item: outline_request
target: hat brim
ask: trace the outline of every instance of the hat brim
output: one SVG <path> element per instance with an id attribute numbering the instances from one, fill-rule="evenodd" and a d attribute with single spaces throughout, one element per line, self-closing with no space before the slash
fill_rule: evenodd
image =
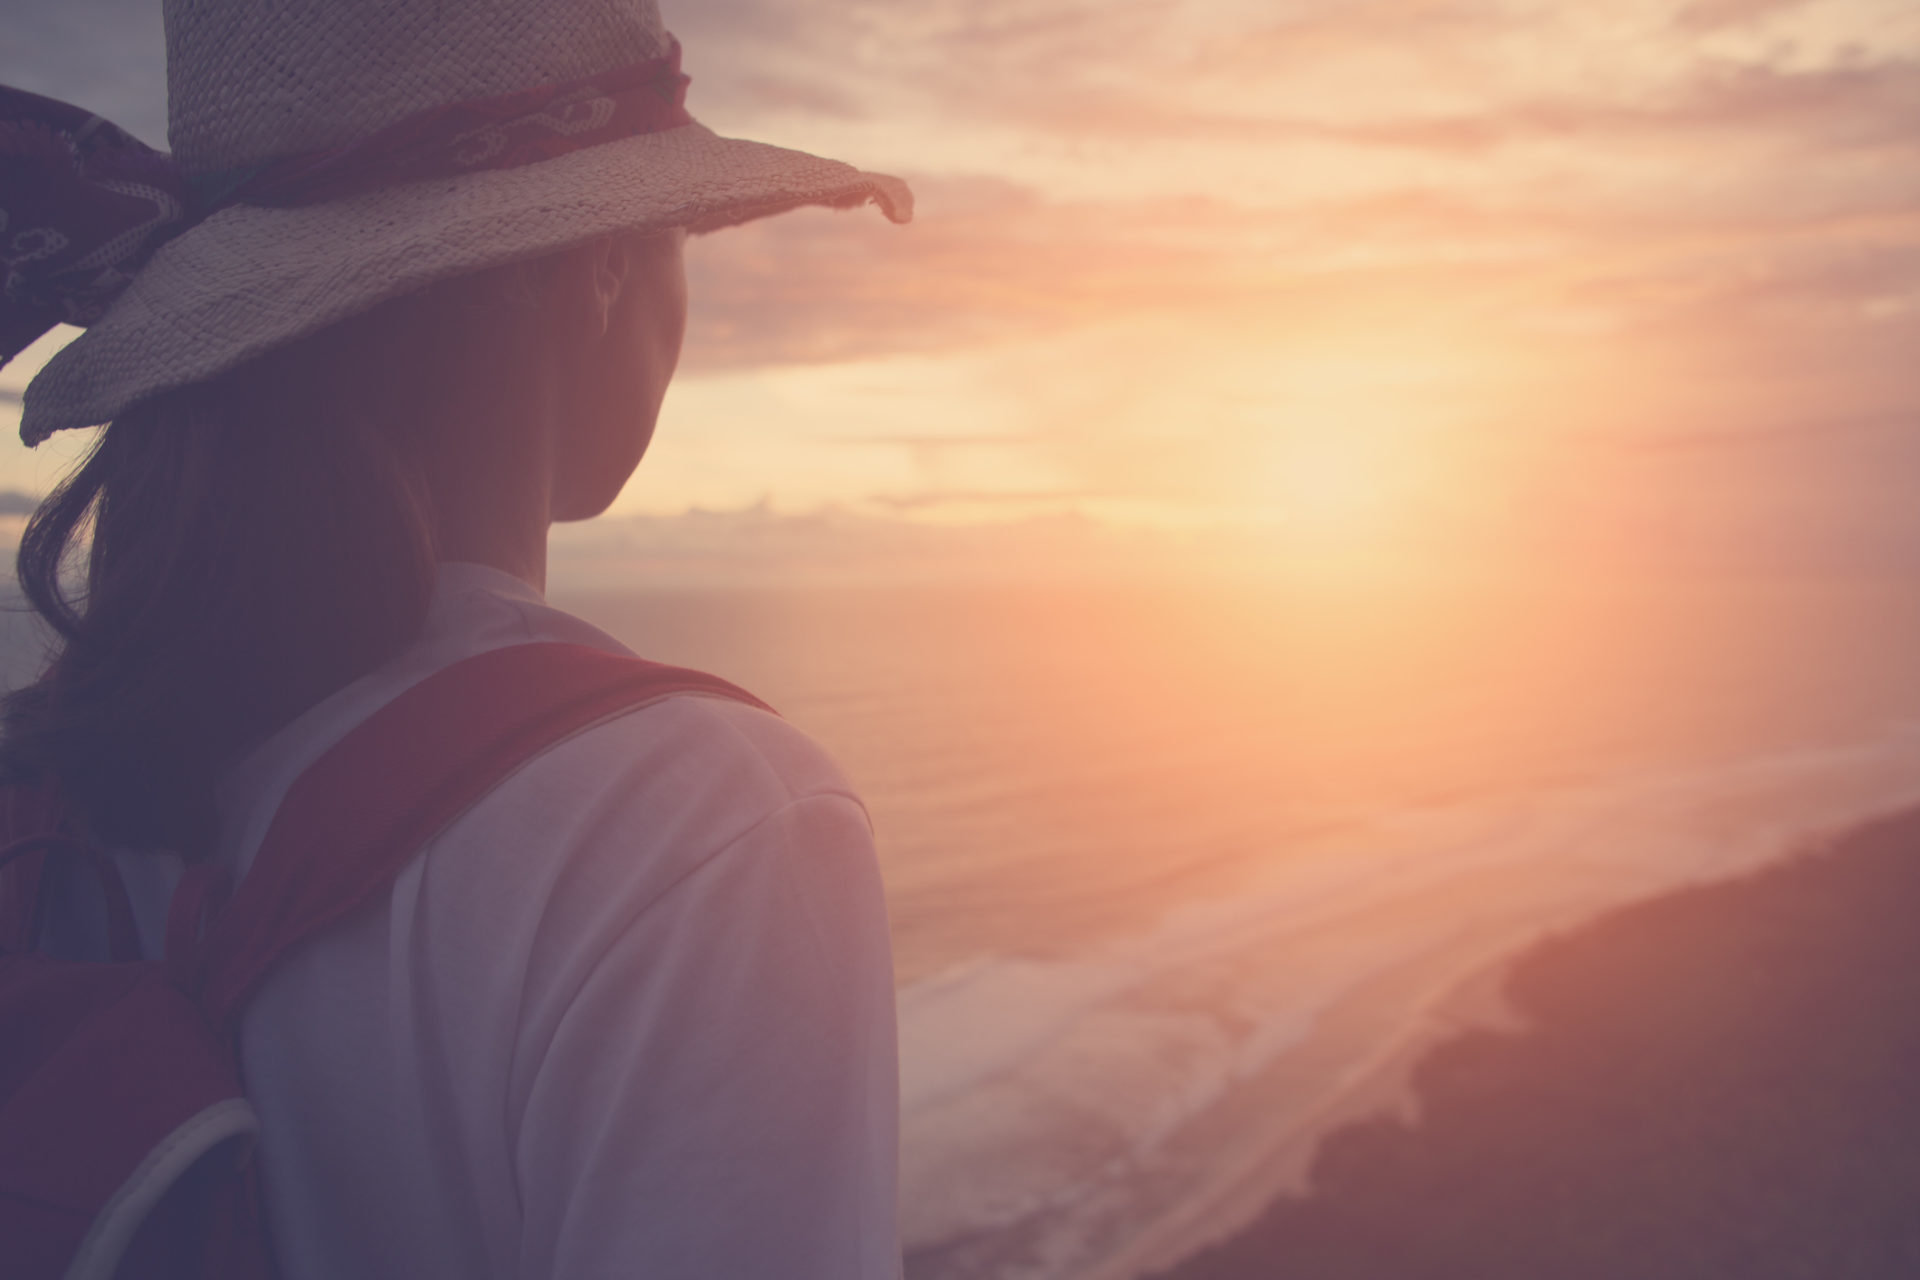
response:
<path id="1" fill-rule="evenodd" d="M 297 208 L 227 207 L 162 247 L 103 316 L 53 358 L 24 391 L 21 436 L 31 446 L 59 430 L 105 424 L 147 396 L 212 377 L 267 351 L 438 280 L 559 250 L 604 234 L 678 228 L 700 233 L 805 206 L 854 207 L 874 202 L 894 223 L 911 220 L 913 196 L 902 181 L 804 153 L 716 135 L 698 123 L 583 149 L 534 164 L 375 191 L 327 203 Z"/>

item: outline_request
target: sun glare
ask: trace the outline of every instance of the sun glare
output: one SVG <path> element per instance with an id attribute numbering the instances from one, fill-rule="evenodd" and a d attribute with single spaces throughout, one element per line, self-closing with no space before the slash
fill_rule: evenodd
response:
<path id="1" fill-rule="evenodd" d="M 1392 451 L 1379 435 L 1341 425 L 1325 424 L 1313 428 L 1285 431 L 1279 447 L 1276 480 L 1278 517 L 1288 534 L 1306 546 L 1329 548 L 1375 540 L 1391 521 L 1395 504 L 1391 489 Z"/>
<path id="2" fill-rule="evenodd" d="M 1317 352 L 1277 377 L 1261 430 L 1259 480 L 1266 519 L 1276 531 L 1279 553 L 1300 567 L 1350 570 L 1359 561 L 1385 568 L 1407 567 L 1432 549 L 1433 519 L 1439 510 L 1491 487 L 1491 477 L 1480 474 L 1463 425 L 1485 410 L 1490 392 L 1485 366 L 1466 346 L 1394 344 L 1356 340 Z"/>

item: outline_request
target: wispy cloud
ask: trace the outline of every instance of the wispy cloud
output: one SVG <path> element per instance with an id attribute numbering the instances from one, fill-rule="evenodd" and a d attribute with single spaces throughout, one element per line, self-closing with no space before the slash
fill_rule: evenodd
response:
<path id="1" fill-rule="evenodd" d="M 1712 32 L 1745 25 L 1803 7 L 1809 0 L 1695 0 L 1681 8 L 1675 20 L 1677 26 L 1689 32 Z"/>
<path id="2" fill-rule="evenodd" d="M 1588 483 L 1618 456 L 1632 483 L 1581 501 L 1626 502 L 1626 490 L 1682 501 L 1721 491 L 1786 502 L 1788 475 L 1834 499 L 1893 503 L 1893 444 L 1858 445 L 1834 423 L 1875 421 L 1875 439 L 1920 440 L 1920 39 L 1920 7 L 1907 0 L 1329 0 L 1277 5 L 1270 0 L 831 0 L 662 0 L 687 52 L 695 112 L 714 127 L 904 172 L 918 188 L 921 216 L 903 231 L 862 216 L 804 212 L 701 239 L 689 251 L 694 303 L 684 384 L 632 501 L 655 510 L 745 502 L 765 489 L 783 506 L 823 503 L 919 519 L 1057 508 L 1265 518 L 1292 499 L 1305 441 L 1352 447 L 1312 465 L 1384 472 L 1434 520 L 1550 518 L 1528 495 Z M 0 76 L 97 105 L 151 136 L 160 117 L 158 27 L 145 0 L 68 0 L 0 30 Z M 1720 469 L 1697 460 L 1741 445 L 1779 439 Z M 1698 440 L 1686 448 L 1640 449 L 1649 439 Z"/>

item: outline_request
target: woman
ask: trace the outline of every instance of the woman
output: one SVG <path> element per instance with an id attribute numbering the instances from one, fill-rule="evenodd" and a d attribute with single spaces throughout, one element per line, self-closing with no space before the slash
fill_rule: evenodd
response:
<path id="1" fill-rule="evenodd" d="M 113 846 L 150 953 L 183 864 L 207 859 L 243 877 L 281 798 L 311 762 L 404 691 L 472 654 L 550 639 L 620 652 L 605 634 L 543 603 L 547 525 L 604 511 L 642 456 L 676 361 L 685 320 L 684 235 L 801 205 L 874 203 L 904 222 L 911 200 L 897 181 L 791 152 L 713 137 L 684 114 L 677 51 L 649 0 L 526 0 L 488 5 L 168 0 L 169 107 L 175 169 L 97 121 L 66 122 L 51 103 L 14 112 L 12 156 L 55 138 L 69 167 L 14 201 L 6 325 L 15 349 L 52 318 L 90 324 L 28 387 L 22 436 L 110 421 L 92 456 L 34 516 L 20 548 L 22 586 L 59 638 L 47 677 L 8 699 L 1 759 L 12 777 L 57 777 L 93 839 Z M 245 1007 L 239 1033 L 276 1260 L 287 1278 L 404 1276 L 882 1277 L 896 1275 L 894 1018 L 883 908 L 865 811 L 821 749 L 775 716 L 738 702 L 675 696 L 586 729 L 533 759 L 431 840 L 381 897 L 281 961 Z M 92 947 L 77 885 L 60 884 L 50 926 L 70 952 Z M 92 524 L 85 593 L 69 597 L 59 571 Z M 57 234 L 22 240 L 30 219 Z"/>

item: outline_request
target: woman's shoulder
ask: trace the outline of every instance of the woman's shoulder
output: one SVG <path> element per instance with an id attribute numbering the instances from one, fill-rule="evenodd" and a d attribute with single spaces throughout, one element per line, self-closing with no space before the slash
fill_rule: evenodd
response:
<path id="1" fill-rule="evenodd" d="M 707 694 L 677 694 L 627 710 L 557 744 L 527 765 L 526 797 L 535 799 L 555 787 L 597 795 L 609 807 L 665 818 L 674 813 L 712 828 L 712 839 L 724 842 L 780 808 L 811 799 L 835 800 L 860 808 L 858 793 L 821 743 L 777 714 L 749 704 Z"/>
<path id="2" fill-rule="evenodd" d="M 715 696 L 679 694 L 628 709 L 550 745 L 477 800 L 463 816 L 428 843 L 422 868 L 457 869 L 461 882 L 540 896 L 543 881 L 561 875 L 602 885 L 617 879 L 642 898 L 741 841 L 764 824 L 800 828 L 798 856 L 825 838 L 847 845 L 859 831 L 871 850 L 865 810 L 842 772 L 819 743 L 791 723 L 758 707 Z M 484 566 L 443 566 L 423 635 L 408 651 L 318 705 L 274 736 L 231 772 L 223 786 L 222 860 L 243 874 L 289 787 L 314 761 L 412 688 L 472 659 L 519 645 L 553 642 L 633 656 L 616 638 L 547 602 L 528 586 Z"/>
<path id="3" fill-rule="evenodd" d="M 630 920 L 653 908 L 710 867 L 714 874 L 839 879 L 872 875 L 874 855 L 867 812 L 845 776 L 821 744 L 782 718 L 750 705 L 704 695 L 677 695 L 632 709 L 559 742 L 506 779 L 427 849 L 426 870 L 460 867 L 463 882 L 499 891 L 508 885 L 549 900 L 597 898 L 612 912 Z"/>
<path id="4" fill-rule="evenodd" d="M 826 751 L 813 738 L 776 714 L 719 695 L 678 695 L 640 706 L 575 736 L 559 748 L 569 765 L 624 791 L 650 791 L 648 783 L 667 777 L 672 794 L 688 802 L 704 795 L 728 801 L 745 813 L 812 795 L 838 795 L 858 805 L 852 788 Z M 490 643 L 561 642 L 634 657 L 620 641 L 581 618 L 502 585 L 498 575 L 469 566 L 455 566 L 442 577 L 466 592 L 464 633 L 490 636 Z"/>

